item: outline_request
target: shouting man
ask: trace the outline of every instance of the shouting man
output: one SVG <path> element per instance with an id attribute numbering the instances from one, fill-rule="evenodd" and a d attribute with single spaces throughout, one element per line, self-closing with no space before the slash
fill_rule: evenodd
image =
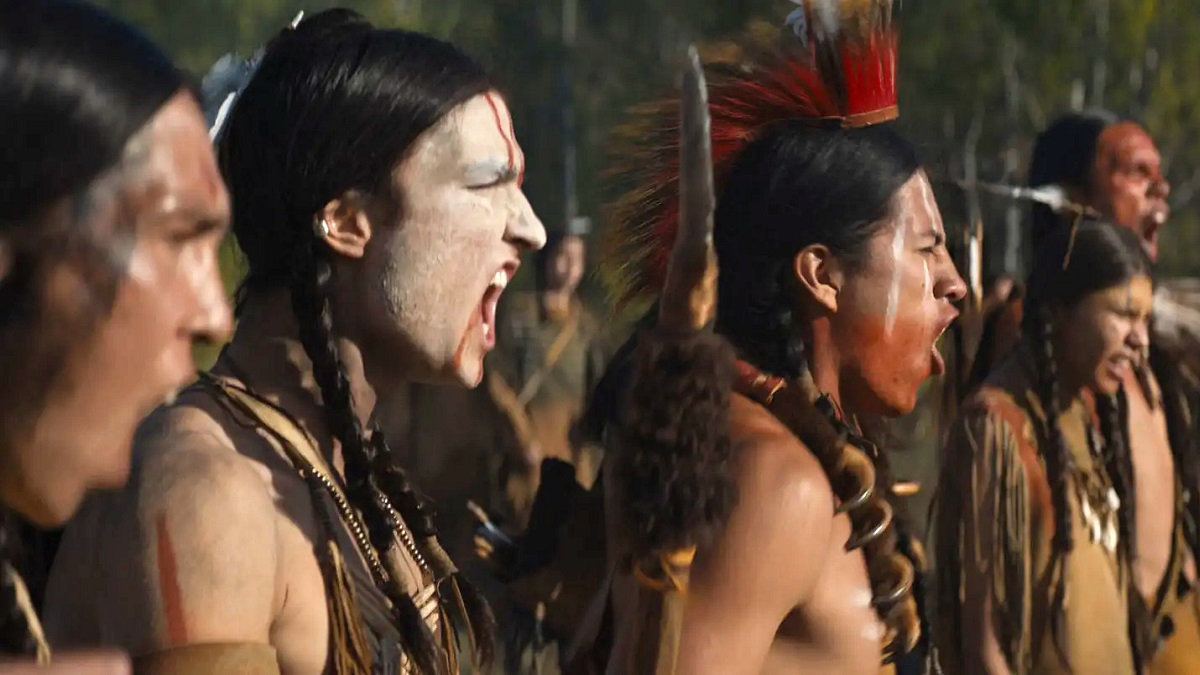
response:
<path id="1" fill-rule="evenodd" d="M 603 480 L 607 519 L 609 631 L 585 625 L 576 644 L 593 643 L 592 662 L 610 672 L 720 674 L 795 672 L 872 673 L 920 644 L 920 588 L 907 541 L 894 528 L 887 480 L 875 481 L 885 457 L 856 430 L 855 414 L 896 415 L 912 410 L 921 382 L 945 369 L 934 343 L 957 314 L 953 305 L 966 291 L 949 256 L 939 211 L 912 147 L 895 131 L 895 38 L 891 2 L 809 2 L 802 2 L 789 21 L 801 40 L 784 46 L 773 28 L 754 32 L 746 43 L 722 47 L 704 64 L 705 88 L 697 62 L 685 85 L 685 103 L 668 102 L 630 130 L 629 139 L 648 144 L 624 155 L 637 190 L 619 205 L 606 261 L 626 301 L 661 292 L 657 328 L 640 334 L 633 358 L 631 382 L 612 407 Z M 712 214 L 703 176 L 709 138 L 717 204 Z"/>

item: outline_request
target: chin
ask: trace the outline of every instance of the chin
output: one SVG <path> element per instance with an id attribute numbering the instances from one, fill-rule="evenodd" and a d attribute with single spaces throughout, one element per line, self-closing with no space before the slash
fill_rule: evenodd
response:
<path id="1" fill-rule="evenodd" d="M 1091 387 L 1094 392 L 1103 396 L 1114 396 L 1119 392 L 1122 384 L 1120 381 L 1105 377 L 1101 377 Z"/>

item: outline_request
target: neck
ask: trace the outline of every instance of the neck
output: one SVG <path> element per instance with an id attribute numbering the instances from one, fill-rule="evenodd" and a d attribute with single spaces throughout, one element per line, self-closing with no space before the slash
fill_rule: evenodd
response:
<path id="1" fill-rule="evenodd" d="M 291 309 L 290 297 L 286 291 L 276 290 L 257 293 L 248 298 L 240 315 L 234 337 L 212 369 L 214 373 L 245 380 L 243 384 L 287 411 L 317 440 L 320 449 L 337 471 L 342 472 L 343 462 L 340 444 L 332 439 L 324 410 L 320 404 L 320 389 L 315 380 L 312 365 L 299 339 L 298 327 Z M 345 338 L 335 338 L 342 366 L 349 381 L 356 414 L 364 426 L 368 423 L 376 403 L 376 395 L 365 376 L 361 352 L 355 344 Z"/>
<path id="2" fill-rule="evenodd" d="M 541 296 L 541 303 L 544 310 L 549 314 L 555 314 L 560 315 L 568 313 L 571 307 L 573 297 L 573 293 L 569 288 L 545 289 Z"/>
<path id="3" fill-rule="evenodd" d="M 841 368 L 840 363 L 840 354 L 835 345 L 827 319 L 819 319 L 812 324 L 808 335 L 803 337 L 807 362 L 814 385 L 822 393 L 829 396 L 839 409 L 844 409 L 840 389 Z M 843 411 L 850 415 L 852 411 Z"/>

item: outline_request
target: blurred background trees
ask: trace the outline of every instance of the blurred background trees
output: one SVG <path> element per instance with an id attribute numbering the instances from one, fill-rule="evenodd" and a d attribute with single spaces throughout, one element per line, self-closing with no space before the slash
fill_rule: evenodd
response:
<path id="1" fill-rule="evenodd" d="M 1166 273 L 1200 275 L 1200 220 L 1196 212 L 1200 173 L 1200 121 L 1195 116 L 1200 90 L 1200 4 L 1162 0 L 923 0 L 902 3 L 901 105 L 903 126 L 920 148 L 935 181 L 977 176 L 981 180 L 1020 183 L 1035 132 L 1062 111 L 1100 106 L 1143 121 L 1161 145 L 1173 188 L 1174 214 L 1162 239 L 1163 263 Z M 793 5 L 787 0 L 312 0 L 299 5 L 288 0 L 97 0 L 140 25 L 199 76 L 224 52 L 250 53 L 302 9 L 311 13 L 337 4 L 357 9 L 379 24 L 426 31 L 456 41 L 489 65 L 509 98 L 518 135 L 528 158 L 526 192 L 548 228 L 562 228 L 571 216 L 588 216 L 602 228 L 606 138 L 626 107 L 670 87 L 684 44 L 732 35 L 752 17 L 781 22 Z M 985 224 L 985 271 L 1023 272 L 1025 251 L 1021 234 L 1026 208 L 980 195 L 977 209 Z M 949 227 L 960 228 L 971 220 L 962 195 L 943 189 L 943 207 Z M 231 285 L 236 278 L 236 257 L 231 249 L 226 261 Z"/>

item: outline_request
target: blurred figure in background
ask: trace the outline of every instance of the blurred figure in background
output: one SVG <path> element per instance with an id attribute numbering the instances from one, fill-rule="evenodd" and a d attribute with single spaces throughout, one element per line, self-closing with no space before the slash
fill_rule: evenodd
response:
<path id="1" fill-rule="evenodd" d="M 89 489 L 121 487 L 130 473 L 130 445 L 140 419 L 195 378 L 190 352 L 194 342 L 225 340 L 232 321 L 217 266 L 217 248 L 229 221 L 229 199 L 219 174 L 198 100 L 181 71 L 136 29 L 87 4 L 62 0 L 5 0 L 0 3 L 0 126 L 10 133 L 0 147 L 0 441 L 0 498 L 5 508 L 41 527 L 59 527 L 75 512 Z M 51 656 L 29 598 L 6 550 L 0 609 L 0 653 L 44 662 Z M 51 673 L 129 672 L 128 660 L 118 655 L 55 659 Z M 53 549 L 49 547 L 32 550 L 35 582 Z M 6 548 L 15 544 L 10 522 L 1 534 Z M 25 672 L 14 666 L 0 666 L 0 673 Z M 77 646 L 102 645 L 99 638 Z"/>
<path id="2" fill-rule="evenodd" d="M 553 458 L 574 463 L 578 481 L 587 488 L 594 481 L 600 458 L 599 446 L 577 442 L 572 430 L 586 406 L 588 397 L 604 368 L 608 352 L 601 322 L 585 305 L 578 292 L 585 271 L 587 219 L 575 219 L 566 230 L 552 235 L 545 248 L 536 255 L 535 291 L 510 295 L 501 308 L 499 347 L 488 363 L 487 387 L 498 409 L 517 431 L 512 436 L 521 443 L 520 452 L 505 454 L 512 461 L 502 469 L 507 508 L 517 525 L 523 527 L 527 521 L 543 459 Z"/>

